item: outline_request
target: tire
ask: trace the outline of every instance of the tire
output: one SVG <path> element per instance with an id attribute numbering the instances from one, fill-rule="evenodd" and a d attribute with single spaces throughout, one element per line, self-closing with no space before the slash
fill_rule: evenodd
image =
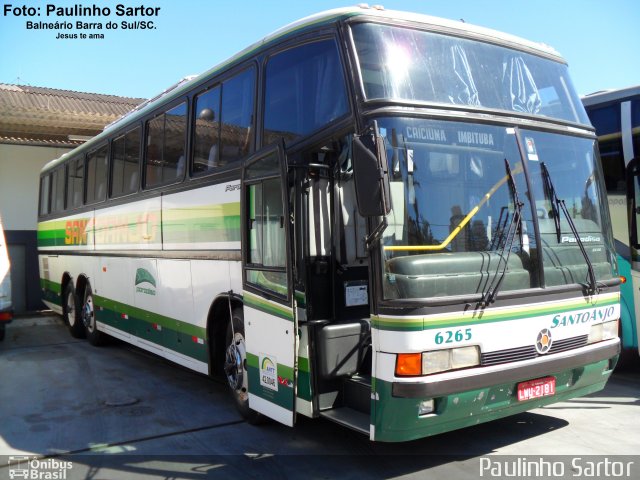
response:
<path id="1" fill-rule="evenodd" d="M 63 297 L 63 317 L 66 324 L 72 337 L 77 338 L 85 338 L 86 333 L 80 314 L 78 307 L 79 302 L 72 282 L 70 280 L 66 285 Z"/>
<path id="2" fill-rule="evenodd" d="M 3 341 L 5 337 L 5 332 L 6 332 L 5 328 L 5 324 L 1 323 L 0 324 L 0 341 Z"/>
<path id="3" fill-rule="evenodd" d="M 97 330 L 93 299 L 91 286 L 88 283 L 85 289 L 84 298 L 82 306 L 82 321 L 84 329 L 85 329 L 87 338 L 90 344 L 94 346 L 100 346 L 104 345 L 106 339 L 105 334 Z"/>
<path id="4" fill-rule="evenodd" d="M 223 369 L 232 398 L 237 409 L 242 416 L 250 423 L 254 424 L 261 423 L 264 417 L 260 414 L 249 407 L 248 386 L 248 373 L 246 367 L 246 347 L 245 343 L 243 313 L 241 309 L 237 308 L 232 313 L 233 317 L 227 326 L 225 346 L 226 344 L 224 363 Z"/>

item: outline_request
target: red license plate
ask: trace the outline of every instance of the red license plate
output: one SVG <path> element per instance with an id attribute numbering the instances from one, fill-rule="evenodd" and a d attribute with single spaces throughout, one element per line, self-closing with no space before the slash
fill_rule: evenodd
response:
<path id="1" fill-rule="evenodd" d="M 523 382 L 517 385 L 517 389 L 518 401 L 524 401 L 554 395 L 555 391 L 556 380 L 555 377 L 546 377 L 544 378 Z"/>

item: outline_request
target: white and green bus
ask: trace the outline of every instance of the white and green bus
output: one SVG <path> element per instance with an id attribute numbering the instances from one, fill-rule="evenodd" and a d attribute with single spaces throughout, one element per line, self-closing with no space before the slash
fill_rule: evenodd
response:
<path id="1" fill-rule="evenodd" d="M 38 235 L 41 285 L 45 304 L 64 316 L 72 334 L 97 345 L 111 335 L 202 373 L 225 378 L 241 413 L 252 421 L 263 415 L 292 426 L 299 415 L 328 418 L 382 441 L 407 441 L 491 420 L 603 389 L 617 360 L 620 287 L 603 178 L 597 158 L 596 136 L 569 79 L 564 59 L 548 47 L 464 23 L 364 6 L 325 12 L 287 26 L 198 77 L 181 83 L 126 116 L 84 145 L 45 166 L 41 174 Z"/>
<path id="2" fill-rule="evenodd" d="M 640 85 L 622 89 L 598 92 L 582 98 L 583 103 L 597 134 L 617 254 L 620 275 L 627 280 L 621 286 L 621 302 L 620 335 L 623 352 L 629 360 L 638 359 L 639 336 L 638 320 L 640 316 L 640 242 L 638 234 L 638 212 L 637 207 L 640 200 L 639 166 L 640 150 Z"/>

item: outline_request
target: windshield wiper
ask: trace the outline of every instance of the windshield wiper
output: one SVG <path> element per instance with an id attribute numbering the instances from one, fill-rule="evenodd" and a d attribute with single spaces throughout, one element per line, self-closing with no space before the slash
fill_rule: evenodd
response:
<path id="1" fill-rule="evenodd" d="M 545 189 L 551 201 L 552 210 L 557 236 L 557 242 L 560 243 L 561 239 L 561 229 L 559 212 L 562 211 L 569 225 L 571 231 L 578 245 L 587 266 L 588 277 L 589 281 L 588 289 L 588 293 L 593 294 L 598 293 L 600 288 L 597 282 L 592 262 L 589 258 L 574 221 L 567 208 L 564 200 L 558 197 L 547 167 L 545 163 L 541 162 L 541 170 Z"/>
<path id="2" fill-rule="evenodd" d="M 518 232 L 520 236 L 520 243 L 522 246 L 522 209 L 524 205 L 519 198 L 513 174 L 508 160 L 505 157 L 505 167 L 514 203 L 514 212 L 508 227 L 506 236 L 504 236 L 504 242 L 500 250 L 499 255 L 498 265 L 492 281 L 487 290 L 483 295 L 481 300 L 478 305 L 481 309 L 494 302 L 501 285 L 506 275 L 510 255 L 512 251 L 513 243 Z M 500 265 L 504 262 L 503 266 Z"/>

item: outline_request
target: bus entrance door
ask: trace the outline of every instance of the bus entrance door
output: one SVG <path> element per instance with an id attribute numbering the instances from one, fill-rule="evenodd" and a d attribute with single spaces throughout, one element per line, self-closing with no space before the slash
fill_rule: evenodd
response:
<path id="1" fill-rule="evenodd" d="M 243 172 L 242 192 L 243 274 L 244 324 L 246 340 L 249 404 L 250 408 L 291 427 L 294 423 L 295 413 L 297 330 L 292 283 L 292 256 L 291 227 L 286 176 L 287 169 L 286 160 L 282 146 L 271 146 L 257 153 L 246 161 Z"/>

